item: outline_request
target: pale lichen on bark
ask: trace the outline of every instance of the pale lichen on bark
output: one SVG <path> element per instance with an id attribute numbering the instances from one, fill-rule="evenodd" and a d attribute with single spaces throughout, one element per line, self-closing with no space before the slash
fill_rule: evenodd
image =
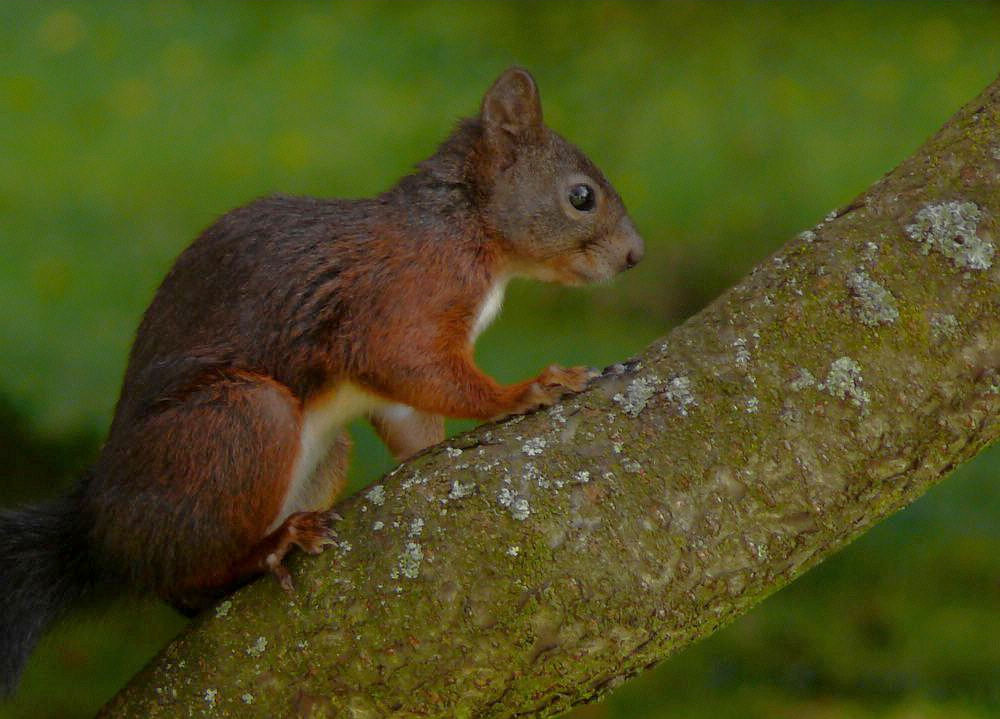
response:
<path id="1" fill-rule="evenodd" d="M 256 582 L 205 614 L 105 708 L 104 716 L 390 716 L 497 717 L 549 715 L 599 696 L 621 681 L 718 628 L 920 493 L 999 434 L 1000 270 L 989 262 L 1000 215 L 1000 88 L 999 81 L 965 108 L 919 151 L 859 198 L 793 240 L 730 291 L 633 361 L 617 365 L 583 392 L 548 410 L 469 433 L 417 458 L 340 507 L 343 549 L 292 563 L 299 594 L 292 602 L 270 581 Z M 861 269 L 885 294 L 858 280 L 863 295 L 895 310 L 861 318 L 848 280 Z"/>
<path id="2" fill-rule="evenodd" d="M 899 314 L 895 304 L 895 299 L 891 293 L 870 277 L 866 271 L 858 270 L 848 276 L 847 285 L 855 301 L 855 313 L 858 320 L 867 325 L 874 326 L 894 323 L 898 318 Z"/>

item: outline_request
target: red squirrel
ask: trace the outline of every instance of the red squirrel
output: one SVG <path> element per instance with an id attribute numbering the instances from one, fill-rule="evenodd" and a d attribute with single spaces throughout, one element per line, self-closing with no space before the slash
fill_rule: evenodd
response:
<path id="1" fill-rule="evenodd" d="M 444 439 L 444 417 L 489 419 L 549 405 L 566 392 L 582 390 L 589 370 L 551 366 L 533 378 L 503 387 L 474 364 L 473 343 L 498 312 L 507 280 L 517 276 L 573 285 L 607 280 L 641 260 L 644 245 L 614 188 L 584 154 L 543 124 L 539 93 L 531 74 L 515 66 L 503 73 L 485 93 L 478 116 L 463 120 L 433 155 L 387 192 L 372 199 L 350 200 L 279 196 L 263 198 L 223 215 L 182 252 L 152 299 L 135 338 L 109 434 L 94 465 L 68 495 L 47 504 L 0 512 L 0 691 L 11 692 L 38 637 L 65 607 L 107 587 L 125 586 L 156 594 L 183 610 L 194 611 L 252 577 L 270 570 L 288 588 L 292 586 L 281 559 L 294 546 L 315 554 L 332 540 L 330 507 L 344 486 L 350 446 L 345 424 L 365 416 L 399 460 Z"/>

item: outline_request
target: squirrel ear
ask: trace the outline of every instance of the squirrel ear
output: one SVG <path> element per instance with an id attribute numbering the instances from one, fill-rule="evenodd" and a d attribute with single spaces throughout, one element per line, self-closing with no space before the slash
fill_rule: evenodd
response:
<path id="1" fill-rule="evenodd" d="M 484 96 L 481 109 L 481 118 L 488 140 L 493 144 L 502 146 L 507 145 L 512 137 L 523 140 L 540 131 L 542 124 L 542 113 L 540 99 L 536 83 L 529 72 L 519 67 L 511 67 L 498 78 Z"/>

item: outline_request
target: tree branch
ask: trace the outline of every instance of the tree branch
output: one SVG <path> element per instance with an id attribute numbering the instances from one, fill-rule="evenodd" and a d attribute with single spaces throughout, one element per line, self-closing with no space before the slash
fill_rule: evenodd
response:
<path id="1" fill-rule="evenodd" d="M 543 412 L 478 429 L 412 460 L 374 487 L 343 504 L 339 548 L 293 563 L 299 596 L 292 602 L 270 580 L 254 583 L 200 618 L 104 709 L 102 716 L 404 716 L 481 717 L 545 716 L 598 697 L 616 684 L 719 628 L 886 516 L 906 505 L 997 436 L 1000 425 L 1000 272 L 991 240 L 1000 233 L 1000 79 L 947 123 L 922 149 L 846 207 L 797 237 L 714 303 L 633 361 L 609 370 L 585 392 Z"/>

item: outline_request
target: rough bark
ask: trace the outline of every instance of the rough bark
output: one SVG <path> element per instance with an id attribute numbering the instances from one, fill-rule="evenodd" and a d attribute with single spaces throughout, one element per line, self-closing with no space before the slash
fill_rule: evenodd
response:
<path id="1" fill-rule="evenodd" d="M 1000 430 L 1000 266 L 992 244 L 1000 229 L 1000 79 L 961 111 L 918 152 L 848 205 L 789 243 L 718 300 L 666 337 L 554 408 L 468 433 L 411 461 L 339 508 L 341 545 L 322 556 L 293 562 L 299 596 L 290 601 L 271 580 L 256 582 L 202 616 L 104 709 L 102 716 L 206 716 L 484 717 L 547 716 L 594 699 L 628 677 L 716 630 L 920 494 L 995 438 Z"/>

